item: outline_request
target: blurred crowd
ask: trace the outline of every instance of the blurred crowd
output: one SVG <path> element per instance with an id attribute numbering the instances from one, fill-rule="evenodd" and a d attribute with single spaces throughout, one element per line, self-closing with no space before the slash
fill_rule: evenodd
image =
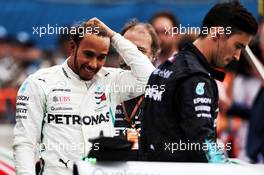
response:
<path id="1" fill-rule="evenodd" d="M 26 78 L 26 77 L 40 69 L 62 63 L 69 55 L 69 35 L 63 35 L 59 36 L 58 41 L 58 47 L 54 50 L 46 50 L 38 48 L 36 43 L 32 40 L 32 36 L 28 33 L 24 32 L 20 32 L 15 35 L 9 35 L 8 31 L 2 26 L 0 26 L 0 91 L 0 123 L 15 123 L 15 104 L 16 94 L 19 87 L 23 82 Z"/>
<path id="2" fill-rule="evenodd" d="M 218 118 L 218 136 L 223 142 L 232 144 L 232 149 L 227 151 L 229 157 L 237 157 L 244 160 L 249 161 L 247 148 L 255 149 L 255 144 L 254 135 L 264 133 L 263 128 L 264 115 L 263 98 L 263 81 L 258 76 L 255 71 L 243 55 L 238 63 L 231 64 L 226 68 L 228 73 L 223 83 L 218 82 L 220 99 L 220 114 Z M 69 47 L 70 35 L 61 35 L 58 39 L 57 48 L 53 50 L 46 50 L 38 48 L 32 39 L 30 34 L 24 32 L 20 32 L 15 35 L 11 36 L 3 26 L 0 26 L 0 123 L 6 123 L 15 124 L 15 103 L 17 90 L 27 76 L 42 68 L 49 67 L 63 62 L 69 55 Z M 175 54 L 184 47 L 184 43 L 194 41 L 198 34 L 188 35 L 175 35 L 173 36 L 166 34 L 165 29 L 180 26 L 177 19 L 171 12 L 161 12 L 154 15 L 149 21 L 155 29 L 159 37 L 161 44 L 161 49 L 153 62 L 156 67 L 172 57 Z M 262 64 L 264 64 L 264 20 L 260 20 L 258 34 L 250 45 L 251 49 Z M 111 49 L 107 59 L 106 66 L 119 67 L 121 62 L 120 58 L 115 51 Z M 248 139 L 248 135 L 252 134 L 250 130 L 256 129 L 254 122 L 261 126 L 263 130 L 254 131 L 253 136 Z M 252 121 L 258 115 L 263 117 Z M 255 161 L 252 157 L 250 161 Z"/>

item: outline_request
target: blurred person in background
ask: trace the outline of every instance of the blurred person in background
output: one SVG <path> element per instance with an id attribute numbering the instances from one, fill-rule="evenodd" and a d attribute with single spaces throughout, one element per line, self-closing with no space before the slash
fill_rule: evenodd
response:
<path id="1" fill-rule="evenodd" d="M 253 68 L 248 62 L 247 58 L 242 54 L 238 64 L 230 64 L 228 69 L 231 73 L 229 74 L 234 74 L 229 82 L 226 90 L 232 92 L 227 92 L 228 95 L 227 98 L 220 98 L 220 111 L 223 115 L 221 119 L 221 125 L 224 126 L 221 130 L 221 137 L 228 142 L 232 142 L 232 149 L 230 153 L 230 157 L 236 157 L 242 160 L 247 161 L 253 163 L 263 163 L 264 144 L 262 133 L 263 133 L 264 125 L 262 121 L 263 119 L 263 109 L 261 109 L 263 101 L 263 80 L 258 76 L 256 72 Z M 260 23 L 258 33 L 249 45 L 249 46 L 256 57 L 262 62 L 261 57 L 262 55 L 260 37 L 263 34 L 261 29 L 262 25 Z M 224 118 L 223 118 L 225 114 L 227 116 Z"/>
<path id="2" fill-rule="evenodd" d="M 258 34 L 259 38 L 258 38 L 259 40 L 260 52 L 261 56 L 260 54 L 260 60 L 264 66 L 264 18 L 263 16 L 260 20 Z"/>
<path id="3" fill-rule="evenodd" d="M 264 82 L 262 78 L 262 83 L 255 100 L 253 106 L 251 110 L 251 113 L 249 121 L 249 131 L 247 137 L 246 151 L 247 155 L 252 163 L 264 163 L 264 136 L 263 138 L 264 129 Z M 260 58 L 260 62 L 264 65 L 264 18 L 262 17 L 260 21 L 259 30 L 259 39 L 260 55 L 257 54 L 258 58 Z"/>
<path id="4" fill-rule="evenodd" d="M 195 41 L 197 39 L 198 35 L 199 34 L 185 34 L 180 37 L 178 45 L 179 51 L 183 50 L 186 44 L 191 42 L 191 43 Z"/>
<path id="5" fill-rule="evenodd" d="M 6 123 L 8 118 L 6 114 L 8 113 L 8 110 L 7 109 L 10 103 L 10 101 L 11 97 L 7 95 L 10 94 L 10 91 L 3 88 L 3 85 L 9 77 L 6 77 L 9 75 L 9 71 L 7 67 L 10 66 L 11 61 L 10 60 L 9 54 L 10 50 L 10 37 L 7 36 L 7 32 L 5 28 L 6 27 L 0 26 L 0 123 Z M 14 94 L 13 99 L 15 99 L 15 95 Z M 14 110 L 14 104 L 13 106 L 13 112 Z M 14 93 L 16 93 L 15 90 Z"/>
<path id="6" fill-rule="evenodd" d="M 252 68 L 243 54 L 242 53 L 240 60 L 236 63 L 232 63 L 226 68 L 227 74 L 226 79 L 222 85 L 221 82 L 217 82 L 219 86 L 219 91 L 220 95 L 219 104 L 220 113 L 219 119 L 218 136 L 226 143 L 232 144 L 232 149 L 227 151 L 230 158 L 238 158 L 245 161 L 250 161 L 246 155 L 246 144 L 248 129 L 248 121 L 250 113 L 248 109 L 252 108 L 254 102 L 259 90 L 261 86 L 261 81 L 256 76 Z M 255 44 L 250 44 L 249 46 L 255 54 L 257 52 L 253 51 L 259 46 Z"/>
<path id="7" fill-rule="evenodd" d="M 98 137 L 103 133 L 107 137 L 114 137 L 114 115 L 116 106 L 122 102 L 136 97 L 144 93 L 144 88 L 151 73 L 154 69 L 154 67 L 145 55 L 140 52 L 135 45 L 111 29 L 95 17 L 75 28 L 76 34 L 71 35 L 71 49 L 70 56 L 63 64 L 40 70 L 26 79 L 18 92 L 17 100 L 16 123 L 14 130 L 14 142 L 13 144 L 15 163 L 17 174 L 35 174 L 36 152 L 39 143 L 41 146 L 40 152 L 42 165 L 41 173 L 46 174 L 72 174 L 73 163 L 88 155 L 93 145 L 88 140 Z M 131 68 L 131 70 L 125 70 L 113 68 L 103 68 L 109 49 L 111 43 Z M 133 91 L 125 90 L 116 90 L 116 87 L 132 87 Z M 143 89 L 140 91 L 134 90 L 137 88 Z"/>
<path id="8" fill-rule="evenodd" d="M 8 74 L 9 76 L 9 72 L 8 67 L 11 66 L 12 62 L 12 59 L 10 57 L 11 41 L 11 37 L 9 36 L 7 36 L 7 32 L 5 28 L 2 26 L 0 26 L 0 73 L 0 87 L 2 88 L 4 83 L 9 79 Z"/>
<path id="9" fill-rule="evenodd" d="M 56 41 L 57 46 L 54 51 L 54 49 L 53 49 L 47 48 L 49 49 L 43 49 L 42 52 L 41 68 L 51 67 L 52 66 L 62 64 L 70 55 L 70 34 L 69 32 L 71 27 L 65 26 L 66 27 L 62 27 L 61 33 L 58 35 L 57 42 Z M 68 31 L 67 33 L 65 32 Z"/>
<path id="10" fill-rule="evenodd" d="M 68 34 L 63 34 L 59 35 L 57 42 L 58 48 L 56 50 L 55 55 L 55 59 L 51 61 L 55 62 L 53 64 L 53 65 L 57 65 L 63 63 L 70 55 L 70 35 Z"/>
<path id="11" fill-rule="evenodd" d="M 141 126 L 140 126 L 142 114 L 142 106 L 144 103 L 144 97 L 143 95 L 136 98 L 132 99 L 128 101 L 125 101 L 118 105 L 116 110 L 115 117 L 116 136 L 123 139 L 131 141 L 134 143 L 132 149 L 138 149 L 138 137 L 140 132 Z M 138 50 L 144 54 L 153 62 L 154 58 L 156 57 L 159 50 L 159 39 L 154 29 L 150 24 L 146 23 L 137 22 L 136 20 L 132 20 L 126 24 L 121 32 L 123 36 L 137 46 Z M 120 66 L 124 69 L 130 70 L 130 67 L 123 62 Z"/>
<path id="12" fill-rule="evenodd" d="M 0 26 L 0 61 L 8 55 L 9 50 L 8 41 L 7 32 L 5 28 L 6 27 Z"/>
<path id="13" fill-rule="evenodd" d="M 119 59 L 121 59 L 119 55 L 113 47 L 111 46 L 109 50 L 109 54 L 107 55 L 106 64 L 105 62 L 105 67 L 107 67 L 120 68 L 120 62 L 124 63 L 122 62 L 124 61 Z"/>
<path id="14" fill-rule="evenodd" d="M 251 109 L 253 106 L 255 100 L 261 87 L 261 81 L 256 75 L 250 64 L 247 61 L 243 54 L 241 60 L 236 66 L 237 67 L 236 71 L 236 74 L 232 83 L 231 92 L 232 90 L 231 96 L 232 94 L 231 98 L 233 102 L 233 110 L 237 110 L 234 108 L 239 108 L 239 106 L 242 110 L 240 114 L 239 113 L 235 115 L 233 112 L 233 117 L 234 116 L 240 116 L 241 118 L 240 122 L 239 123 L 239 127 L 237 127 L 237 137 L 234 137 L 234 144 L 236 144 L 238 150 L 237 153 L 237 158 L 238 158 L 245 161 L 249 161 L 249 160 L 246 154 L 246 146 L 249 124 L 248 120 L 249 121 L 250 112 L 249 110 L 248 117 L 243 117 L 243 115 L 247 115 L 243 109 Z M 259 58 L 260 55 L 255 51 L 260 49 L 259 48 L 259 44 L 255 41 L 250 44 L 250 47 L 255 55 Z M 230 112 L 226 114 L 228 115 L 232 115 Z"/>
<path id="15" fill-rule="evenodd" d="M 54 51 L 54 49 L 47 48 L 49 49 L 43 49 L 42 52 L 41 68 L 51 67 L 52 66 L 62 64 L 70 55 L 70 35 L 68 34 L 62 34 L 58 36 L 57 43 L 57 47 Z"/>
<path id="16" fill-rule="evenodd" d="M 40 68 L 41 62 L 42 51 L 39 49 L 35 47 L 35 43 L 31 40 L 29 34 L 28 34 L 24 32 L 19 32 L 16 37 L 17 38 L 13 38 L 11 42 L 10 53 L 8 57 L 8 62 L 9 63 L 5 64 L 6 74 L 2 76 L 5 78 L 1 85 L 3 87 L 12 87 L 17 88 L 21 85 L 28 75 L 32 74 Z"/>
<path id="17" fill-rule="evenodd" d="M 251 110 L 250 113 L 251 114 L 249 120 L 249 130 L 247 136 L 246 152 L 248 157 L 249 157 L 251 163 L 264 163 L 264 139 L 263 135 L 264 131 L 264 104 L 264 82 L 262 82 L 262 85 L 257 95 Z"/>
<path id="18" fill-rule="evenodd" d="M 228 118 L 224 120 L 222 119 L 221 125 L 225 125 L 221 132 L 222 138 L 224 137 L 229 141 L 233 142 L 232 147 L 231 157 L 237 157 L 240 159 L 253 163 L 263 163 L 264 144 L 263 137 L 264 126 L 263 119 L 264 108 L 263 107 L 263 82 L 249 63 L 243 54 L 241 59 L 235 66 L 234 64 L 229 67 L 229 70 L 233 71 L 237 74 L 229 84 L 231 84 L 231 92 L 226 100 L 220 100 L 220 111 L 225 112 Z M 261 37 L 264 33 L 262 29 L 263 22 L 264 21 L 260 20 L 258 34 L 252 41 L 249 46 L 254 54 L 259 60 L 263 64 L 261 47 L 262 47 L 261 41 Z"/>
<path id="19" fill-rule="evenodd" d="M 159 37 L 161 44 L 161 50 L 160 50 L 158 55 L 154 62 L 155 67 L 157 67 L 173 56 L 175 54 L 178 52 L 178 42 L 180 37 L 178 33 L 177 33 L 175 28 L 175 33 L 176 34 L 172 35 L 172 31 L 173 27 L 179 28 L 179 23 L 177 19 L 174 15 L 173 13 L 167 11 L 163 11 L 155 14 L 151 17 L 150 22 L 150 23 L 154 28 Z M 167 32 L 167 30 L 169 31 L 171 32 Z"/>
<path id="20" fill-rule="evenodd" d="M 26 78 L 29 74 L 33 73 L 40 67 L 41 57 L 41 50 L 35 47 L 33 42 L 30 38 L 29 34 L 24 32 L 20 32 L 14 37 L 10 36 L 6 36 L 3 40 L 0 39 L 3 44 L 0 44 L 0 52 L 1 56 L 0 63 L 0 73 L 1 71 L 0 78 L 0 106 L 1 104 L 0 110 L 1 120 L 6 123 L 15 123 L 15 107 L 16 95 L 18 88 Z"/>
<path id="21" fill-rule="evenodd" d="M 215 68 L 223 68 L 233 60 L 238 61 L 242 50 L 248 45 L 253 36 L 257 33 L 257 22 L 250 12 L 237 2 L 215 4 L 209 11 L 203 19 L 202 28 L 206 28 L 211 32 L 207 33 L 202 32 L 196 40 L 192 43 L 188 43 L 182 51 L 175 55 L 174 62 L 167 61 L 152 73 L 149 79 L 147 87 L 145 91 L 145 101 L 141 135 L 141 149 L 143 153 L 143 159 L 155 161 L 205 162 L 225 163 L 229 162 L 223 152 L 223 148 L 217 146 L 216 120 L 218 112 L 218 101 L 219 97 L 217 85 L 215 79 L 223 81 L 224 77 L 224 73 Z M 182 149 L 178 147 L 183 144 L 190 146 Z M 205 150 L 202 145 L 208 145 Z M 178 149 L 173 147 L 176 143 Z M 230 27 L 231 32 L 226 31 Z"/>

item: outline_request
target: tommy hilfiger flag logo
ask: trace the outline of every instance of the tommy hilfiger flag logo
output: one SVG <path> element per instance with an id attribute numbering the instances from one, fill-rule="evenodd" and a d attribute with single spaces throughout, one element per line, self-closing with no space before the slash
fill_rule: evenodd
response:
<path id="1" fill-rule="evenodd" d="M 99 88 L 97 88 L 97 91 L 95 93 L 96 104 L 98 105 L 101 104 L 102 101 L 106 101 L 106 96 L 104 92 L 99 90 L 101 89 Z"/>

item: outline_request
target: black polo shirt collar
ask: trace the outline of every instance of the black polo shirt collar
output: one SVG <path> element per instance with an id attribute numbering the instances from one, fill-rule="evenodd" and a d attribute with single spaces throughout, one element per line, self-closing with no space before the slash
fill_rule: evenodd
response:
<path id="1" fill-rule="evenodd" d="M 210 65 L 207 61 L 207 59 L 205 57 L 198 49 L 194 44 L 190 43 L 186 43 L 184 50 L 186 50 L 190 51 L 197 56 L 198 60 L 201 64 L 210 74 L 213 78 L 219 80 L 219 81 L 223 81 L 225 77 L 225 73 L 222 71 L 216 69 L 211 66 Z"/>

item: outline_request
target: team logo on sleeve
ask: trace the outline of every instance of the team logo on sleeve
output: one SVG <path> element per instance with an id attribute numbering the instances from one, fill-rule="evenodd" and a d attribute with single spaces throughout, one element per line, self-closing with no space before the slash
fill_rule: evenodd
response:
<path id="1" fill-rule="evenodd" d="M 199 82 L 196 87 L 195 91 L 197 95 L 203 95 L 205 91 L 204 88 L 205 83 L 203 82 Z"/>
<path id="2" fill-rule="evenodd" d="M 20 93 L 24 93 L 25 92 L 27 87 L 29 83 L 30 82 L 25 82 L 22 86 L 20 90 Z"/>

